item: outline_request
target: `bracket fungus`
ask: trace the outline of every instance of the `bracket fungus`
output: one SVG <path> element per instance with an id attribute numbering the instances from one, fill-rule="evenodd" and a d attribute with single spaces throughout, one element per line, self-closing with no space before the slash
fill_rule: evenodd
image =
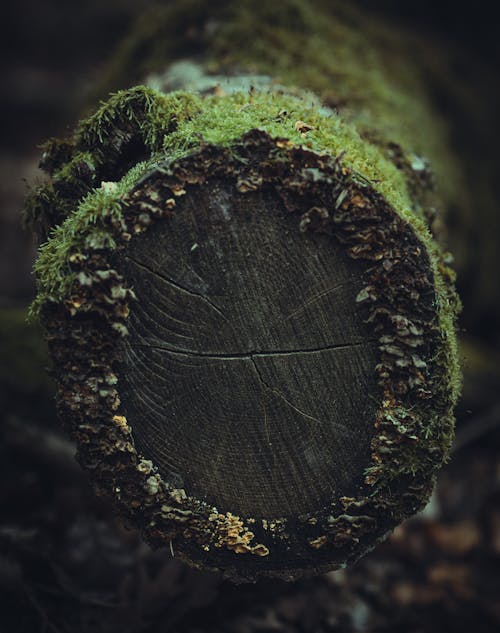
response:
<path id="1" fill-rule="evenodd" d="M 261 78 L 259 89 L 230 89 L 166 92 L 141 85 L 115 94 L 63 141 L 50 140 L 44 147 L 42 165 L 52 179 L 29 197 L 26 215 L 44 243 L 35 266 L 39 292 L 32 309 L 45 325 L 57 387 L 58 413 L 78 447 L 78 460 L 90 473 L 96 489 L 154 547 L 170 546 L 177 556 L 203 569 L 219 569 L 236 581 L 268 576 L 291 579 L 344 566 L 368 551 L 396 525 L 423 507 L 430 494 L 437 470 L 446 459 L 453 433 L 453 411 L 460 385 L 455 336 L 457 301 L 446 254 L 433 234 L 434 207 L 423 203 L 433 186 L 427 162 L 395 142 L 364 133 L 309 93 L 277 87 Z"/>

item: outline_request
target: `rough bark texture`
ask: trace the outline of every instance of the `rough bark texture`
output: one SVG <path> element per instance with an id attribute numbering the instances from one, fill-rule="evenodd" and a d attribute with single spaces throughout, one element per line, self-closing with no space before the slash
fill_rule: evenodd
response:
<path id="1" fill-rule="evenodd" d="M 31 220 L 42 236 L 53 223 L 61 223 L 41 252 L 37 267 L 40 294 L 35 305 L 46 327 L 57 380 L 59 413 L 79 445 L 79 461 L 92 471 L 97 490 L 112 500 L 120 514 L 139 527 L 152 545 L 170 545 L 184 559 L 204 568 L 221 569 L 236 581 L 266 575 L 291 578 L 339 567 L 358 558 L 399 522 L 419 509 L 429 496 L 437 469 L 446 458 L 452 436 L 452 412 L 459 386 L 454 333 L 456 302 L 446 256 L 430 233 L 436 229 L 428 162 L 386 137 L 385 126 L 360 135 L 312 95 L 288 93 L 265 77 L 246 77 L 260 88 L 242 89 L 242 76 L 228 81 L 219 93 L 203 75 L 194 82 L 204 96 L 184 92 L 171 95 L 140 87 L 116 95 L 65 141 L 49 141 L 42 161 L 53 180 L 28 203 Z"/>

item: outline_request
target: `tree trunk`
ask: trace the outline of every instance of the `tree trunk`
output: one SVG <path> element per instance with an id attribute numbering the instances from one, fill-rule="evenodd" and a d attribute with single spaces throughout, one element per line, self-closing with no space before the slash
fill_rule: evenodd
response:
<path id="1" fill-rule="evenodd" d="M 459 384 L 454 327 L 457 305 L 446 257 L 435 238 L 440 226 L 428 161 L 403 142 L 406 112 L 395 123 L 392 99 L 384 119 L 381 96 L 394 87 L 386 75 L 372 77 L 373 116 L 353 98 L 344 118 L 324 98 L 293 87 L 293 55 L 283 62 L 279 33 L 293 39 L 305 22 L 319 42 L 325 36 L 321 15 L 289 0 L 271 28 L 277 40 L 251 40 L 255 52 L 253 74 L 242 72 L 238 49 L 244 11 L 217 2 L 215 34 L 204 34 L 206 63 L 183 62 L 148 80 L 157 88 L 142 86 L 119 92 L 80 125 L 69 140 L 47 142 L 41 164 L 53 179 L 28 200 L 27 214 L 42 239 L 50 234 L 36 264 L 39 294 L 33 308 L 46 327 L 57 382 L 59 414 L 78 444 L 81 464 L 91 471 L 97 491 L 111 499 L 120 515 L 142 528 L 145 539 L 154 546 L 169 545 L 173 553 L 199 567 L 222 570 L 236 581 L 271 575 L 288 579 L 336 568 L 359 558 L 399 522 L 421 508 L 431 491 L 436 470 L 446 458 L 452 437 L 453 411 Z M 338 77 L 345 71 L 344 90 L 355 70 L 357 40 L 347 18 L 324 15 L 354 58 L 348 67 L 334 66 Z M 206 74 L 216 60 L 239 70 L 220 75 Z M 312 59 L 326 65 L 330 43 Z M 184 16 L 199 24 L 191 1 Z M 264 19 L 267 9 L 257 4 L 254 14 Z M 331 87 L 342 92 L 341 81 Z"/>

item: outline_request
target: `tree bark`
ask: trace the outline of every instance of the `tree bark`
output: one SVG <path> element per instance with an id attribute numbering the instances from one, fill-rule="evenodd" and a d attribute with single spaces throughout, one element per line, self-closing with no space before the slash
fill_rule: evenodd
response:
<path id="1" fill-rule="evenodd" d="M 384 120 L 369 129 L 331 110 L 320 98 L 261 75 L 235 72 L 223 79 L 191 64 L 176 65 L 156 80 L 156 89 L 138 87 L 118 93 L 79 126 L 70 140 L 47 142 L 41 162 L 53 180 L 28 201 L 27 213 L 41 237 L 50 234 L 36 265 L 40 293 L 34 306 L 46 328 L 57 382 L 59 414 L 78 444 L 81 464 L 91 471 L 97 491 L 110 498 L 120 515 L 142 528 L 145 539 L 154 546 L 164 546 L 194 565 L 220 570 L 237 581 L 268 575 L 290 579 L 335 568 L 357 559 L 402 520 L 422 507 L 431 491 L 436 471 L 448 454 L 459 385 L 454 326 L 457 305 L 446 255 L 430 232 L 440 226 L 431 209 L 436 201 L 427 161 L 388 136 Z M 288 1 L 278 28 L 293 31 L 292 13 L 302 4 Z M 225 24 L 238 23 L 229 12 Z"/>

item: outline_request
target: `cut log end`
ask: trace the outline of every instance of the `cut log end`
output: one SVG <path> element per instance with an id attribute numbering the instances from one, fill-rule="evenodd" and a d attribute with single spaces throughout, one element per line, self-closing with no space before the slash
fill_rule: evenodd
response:
<path id="1" fill-rule="evenodd" d="M 139 527 L 152 546 L 171 546 L 177 555 L 202 568 L 221 569 L 236 581 L 271 575 L 289 579 L 342 566 L 357 559 L 402 520 L 420 508 L 430 494 L 436 469 L 445 460 L 452 430 L 453 378 L 449 362 L 454 353 L 448 304 L 451 294 L 440 275 L 439 261 L 419 223 L 399 214 L 382 196 L 335 157 L 319 154 L 252 129 L 229 147 L 205 145 L 177 161 L 157 163 L 116 197 L 112 211 L 105 209 L 98 219 L 78 227 L 80 238 L 63 252 L 70 276 L 59 299 L 46 300 L 42 308 L 59 386 L 58 409 L 78 442 L 80 462 L 91 471 L 98 491 L 112 500 L 120 514 Z"/>
<path id="2" fill-rule="evenodd" d="M 233 183 L 214 179 L 188 192 L 178 204 L 173 218 L 158 224 L 133 241 L 125 254 L 117 257 L 117 268 L 134 289 L 137 299 L 132 306 L 119 374 L 123 376 L 120 397 L 127 420 L 132 420 L 137 449 L 156 463 L 163 478 L 208 503 L 240 515 L 263 519 L 296 516 L 315 511 L 336 497 L 350 495 L 363 479 L 363 468 L 369 459 L 377 389 L 374 371 L 376 346 L 355 301 L 363 286 L 363 265 L 348 257 L 328 236 L 300 233 L 298 217 L 288 212 L 279 196 L 271 190 L 240 193 Z M 157 205 L 165 203 L 160 188 Z"/>

